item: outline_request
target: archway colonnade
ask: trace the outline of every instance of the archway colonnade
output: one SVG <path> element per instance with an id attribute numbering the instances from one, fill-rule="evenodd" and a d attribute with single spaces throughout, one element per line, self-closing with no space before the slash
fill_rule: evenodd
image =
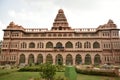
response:
<path id="1" fill-rule="evenodd" d="M 85 64 L 89 64 L 87 65 L 92 64 L 101 64 L 101 55 L 96 53 L 96 54 L 93 55 L 89 54 L 73 54 L 75 55 L 71 54 L 67 54 L 65 55 L 59 54 L 53 54 L 55 55 L 48 53 L 49 54 L 45 54 L 41 53 L 43 54 L 39 54 L 35 55 L 37 54 L 32 54 L 32 53 L 27 55 L 22 53 L 22 54 L 19 55 L 19 63 L 18 61 L 19 64 L 23 63 L 28 64 L 35 63 L 39 64 L 47 62 L 49 62 L 53 64 L 59 64 L 72 65 Z"/>

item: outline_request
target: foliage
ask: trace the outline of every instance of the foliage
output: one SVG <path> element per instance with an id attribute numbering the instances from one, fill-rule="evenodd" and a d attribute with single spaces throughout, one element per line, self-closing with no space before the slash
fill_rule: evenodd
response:
<path id="1" fill-rule="evenodd" d="M 24 72 L 40 72 L 41 70 L 41 66 L 34 66 L 30 67 L 29 66 L 22 68 L 17 71 Z"/>
<path id="2" fill-rule="evenodd" d="M 72 66 L 66 66 L 65 71 L 65 77 L 69 79 L 70 80 L 77 80 L 77 75 L 74 67 Z"/>
<path id="3" fill-rule="evenodd" d="M 25 71 L 30 72 L 40 72 L 42 68 L 41 67 L 45 64 L 41 64 L 39 65 L 31 66 L 27 66 L 18 70 L 21 72 L 27 72 Z M 55 65 L 57 73 L 58 72 L 64 72 L 65 70 L 65 66 L 61 65 Z"/>
<path id="4" fill-rule="evenodd" d="M 61 65 L 55 65 L 57 73 L 58 72 L 64 72 L 65 70 L 65 66 Z"/>
<path id="5" fill-rule="evenodd" d="M 56 73 L 56 67 L 53 65 L 49 63 L 46 63 L 42 65 L 40 74 L 43 79 L 49 80 L 53 80 Z"/>
<path id="6" fill-rule="evenodd" d="M 98 70 L 86 69 L 76 69 L 77 73 L 90 75 L 94 75 L 105 76 L 114 76 L 112 77 L 117 76 L 114 71 L 110 71 L 102 70 Z"/>

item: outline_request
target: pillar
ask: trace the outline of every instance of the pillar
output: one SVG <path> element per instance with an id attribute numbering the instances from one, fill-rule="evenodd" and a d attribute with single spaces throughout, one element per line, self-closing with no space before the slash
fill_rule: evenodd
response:
<path id="1" fill-rule="evenodd" d="M 75 65 L 75 58 L 73 58 L 73 65 Z"/>
<path id="2" fill-rule="evenodd" d="M 66 58 L 63 58 L 63 65 L 66 65 Z"/>
<path id="3" fill-rule="evenodd" d="M 82 56 L 82 64 L 86 63 L 85 62 L 85 58 L 86 57 Z"/>
<path id="4" fill-rule="evenodd" d="M 28 64 L 28 56 L 25 55 L 25 64 Z"/>
<path id="5" fill-rule="evenodd" d="M 34 55 L 34 63 L 37 63 L 37 55 Z"/>
<path id="6" fill-rule="evenodd" d="M 92 64 L 94 64 L 94 57 L 92 57 L 91 60 L 92 60 Z"/>

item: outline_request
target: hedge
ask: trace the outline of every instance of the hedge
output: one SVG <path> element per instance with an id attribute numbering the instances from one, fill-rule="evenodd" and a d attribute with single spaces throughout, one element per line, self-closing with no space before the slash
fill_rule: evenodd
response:
<path id="1" fill-rule="evenodd" d="M 17 71 L 23 72 L 27 72 L 25 71 L 32 72 L 40 72 L 41 70 L 41 66 L 43 65 L 38 65 L 40 66 L 28 66 L 20 69 Z M 55 65 L 57 73 L 58 72 L 64 72 L 65 71 L 65 67 L 61 65 Z"/>
<path id="2" fill-rule="evenodd" d="M 88 69 L 90 70 L 86 69 L 76 69 L 76 72 L 81 74 L 92 75 L 107 76 L 117 77 L 115 76 L 117 76 L 115 72 L 110 70 L 111 71 L 107 70 L 98 70 Z"/>

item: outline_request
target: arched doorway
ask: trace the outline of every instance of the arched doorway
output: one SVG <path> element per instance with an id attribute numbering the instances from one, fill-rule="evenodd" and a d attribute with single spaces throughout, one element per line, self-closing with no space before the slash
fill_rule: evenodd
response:
<path id="1" fill-rule="evenodd" d="M 39 54 L 37 57 L 37 64 L 39 64 L 43 63 L 43 58 L 42 54 Z"/>
<path id="2" fill-rule="evenodd" d="M 52 65 L 53 61 L 52 56 L 53 55 L 49 54 L 46 56 L 46 62 L 51 63 Z"/>
<path id="3" fill-rule="evenodd" d="M 24 63 L 25 63 L 25 55 L 23 54 L 20 55 L 19 64 Z"/>
<path id="4" fill-rule="evenodd" d="M 100 55 L 98 54 L 96 54 L 94 58 L 94 64 L 100 64 L 101 62 Z"/>
<path id="5" fill-rule="evenodd" d="M 66 65 L 72 65 L 73 63 L 72 55 L 70 54 L 69 53 L 66 57 Z"/>
<path id="6" fill-rule="evenodd" d="M 28 64 L 30 64 L 34 63 L 34 55 L 32 54 L 30 54 L 28 58 Z"/>
<path id="7" fill-rule="evenodd" d="M 56 64 L 61 65 L 63 64 L 63 59 L 62 55 L 58 54 L 57 56 L 56 54 L 56 61 L 55 59 L 56 63 Z"/>
<path id="8" fill-rule="evenodd" d="M 75 62 L 77 65 L 82 63 L 82 58 L 80 54 L 77 54 L 75 60 Z"/>
<path id="9" fill-rule="evenodd" d="M 85 64 L 86 64 L 88 65 L 92 63 L 91 58 L 91 57 L 88 53 L 85 57 Z"/>

